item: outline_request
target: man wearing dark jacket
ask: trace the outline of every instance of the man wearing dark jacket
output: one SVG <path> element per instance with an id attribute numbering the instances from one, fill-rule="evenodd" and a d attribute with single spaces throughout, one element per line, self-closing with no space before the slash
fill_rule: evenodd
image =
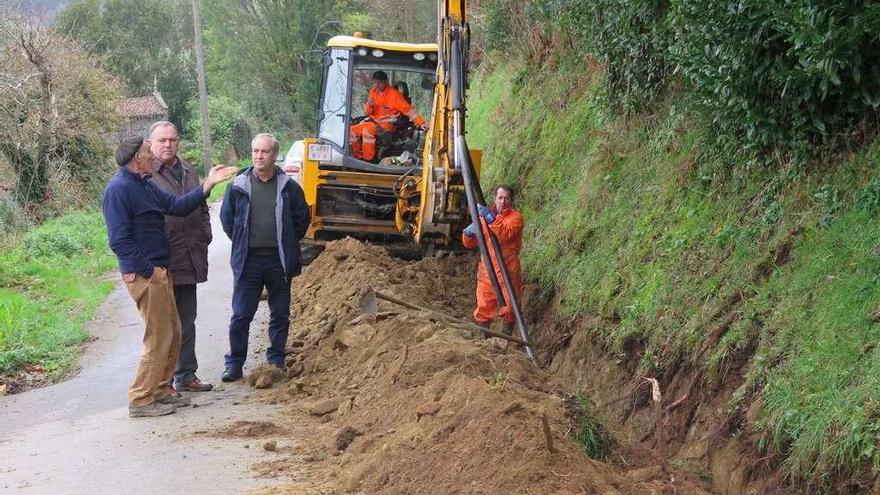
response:
<path id="1" fill-rule="evenodd" d="M 265 353 L 269 364 L 283 369 L 289 322 L 291 295 L 290 286 L 292 278 L 300 274 L 302 269 L 299 242 L 304 236 L 310 222 L 310 213 L 301 187 L 274 164 L 280 145 L 271 134 L 259 134 L 252 141 L 252 166 L 241 171 L 227 190 L 222 204 L 220 216 L 223 229 L 232 241 L 231 263 L 234 279 L 232 306 L 233 313 L 229 329 L 230 351 L 225 357 L 225 370 L 221 378 L 225 382 L 241 379 L 247 352 L 249 327 L 257 308 L 263 288 L 267 289 L 270 312 L 269 335 L 270 345 Z"/>
<path id="2" fill-rule="evenodd" d="M 208 245 L 212 239 L 210 216 L 207 204 L 203 203 L 197 210 L 184 217 L 165 216 L 165 226 L 170 246 L 171 260 L 169 268 L 174 281 L 174 293 L 176 305 L 181 324 L 181 348 L 174 375 L 173 387 L 178 391 L 198 392 L 209 391 L 214 387 L 209 383 L 201 382 L 196 375 L 198 364 L 195 351 L 197 306 L 197 284 L 207 281 L 208 263 Z M 151 181 L 162 190 L 178 195 L 185 193 L 198 185 L 197 171 L 177 156 L 179 138 L 176 126 L 172 122 L 158 121 L 150 127 L 151 152 L 154 156 Z"/>
<path id="3" fill-rule="evenodd" d="M 215 166 L 209 173 L 204 185 L 193 189 L 180 197 L 159 189 L 148 180 L 152 171 L 153 154 L 150 150 L 150 143 L 139 136 L 129 135 L 122 139 L 116 151 L 115 159 L 121 168 L 109 181 L 104 193 L 102 206 L 108 234 L 109 245 L 117 257 L 122 278 L 144 321 L 143 349 L 135 378 L 129 389 L 129 415 L 133 417 L 158 416 L 174 413 L 177 407 L 189 404 L 189 399 L 168 394 L 180 347 L 180 323 L 174 303 L 173 280 L 167 269 L 170 263 L 170 248 L 165 232 L 164 215 L 185 216 L 197 209 L 215 184 L 230 177 L 235 171 L 234 167 Z"/>

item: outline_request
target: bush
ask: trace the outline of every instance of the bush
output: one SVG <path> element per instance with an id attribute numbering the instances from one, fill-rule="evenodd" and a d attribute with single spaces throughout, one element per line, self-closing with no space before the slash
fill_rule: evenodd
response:
<path id="1" fill-rule="evenodd" d="M 27 233 L 22 240 L 22 247 L 27 255 L 32 258 L 68 258 L 83 252 L 103 248 L 106 242 L 100 232 L 96 235 L 94 225 L 97 217 L 95 212 L 75 212 L 48 221 L 39 227 Z"/>
<path id="2" fill-rule="evenodd" d="M 0 197 L 0 243 L 5 242 L 9 236 L 13 235 L 17 232 L 27 227 L 30 223 L 25 213 L 18 204 L 13 200 Z"/>
<path id="3" fill-rule="evenodd" d="M 587 2 L 575 0 L 545 0 L 543 12 L 546 20 L 557 28 L 575 35 L 578 47 L 596 57 L 606 68 L 605 80 L 610 100 L 618 110 L 631 111 L 649 103 L 662 87 L 671 69 L 667 54 L 670 37 L 665 18 L 668 6 L 667 1 L 599 0 Z"/>
<path id="4" fill-rule="evenodd" d="M 856 210 L 868 212 L 875 215 L 880 209 L 880 179 L 874 179 L 856 194 L 855 206 Z"/>
<path id="5" fill-rule="evenodd" d="M 523 2 L 519 0 L 486 0 L 480 4 L 480 11 L 475 21 L 479 35 L 483 42 L 483 47 L 477 42 L 474 52 L 478 54 L 482 50 L 500 52 L 504 54 L 524 54 L 534 61 L 538 61 L 546 48 L 546 15 L 547 6 L 546 1 L 528 2 Z"/>
<path id="6" fill-rule="evenodd" d="M 525 25 L 520 19 L 539 23 L 572 38 L 575 57 L 588 53 L 604 64 L 607 99 L 615 110 L 627 113 L 639 110 L 658 98 L 674 73 L 682 77 L 694 106 L 713 127 L 712 137 L 735 152 L 746 149 L 753 156 L 777 153 L 804 159 L 819 156 L 834 146 L 847 143 L 870 128 L 864 124 L 880 107 L 880 4 L 858 0 L 832 2 L 825 0 L 800 0 L 792 2 L 666 0 L 543 0 L 527 3 L 515 0 L 490 0 L 484 3 L 481 28 L 487 48 L 509 52 L 517 44 L 533 57 L 528 48 L 537 28 Z"/>
<path id="7" fill-rule="evenodd" d="M 243 143 L 243 136 L 249 133 L 250 128 L 244 112 L 239 104 L 226 97 L 210 97 L 208 103 L 210 116 L 211 134 L 214 157 L 224 157 L 228 149 L 232 147 L 240 154 L 243 148 L 250 152 L 250 137 L 246 137 L 246 147 Z M 191 120 L 186 124 L 191 141 L 197 144 L 198 149 L 202 150 L 202 130 L 199 109 L 199 102 L 197 97 L 189 101 L 190 112 L 192 116 Z M 199 150 L 199 161 L 201 161 L 201 154 Z"/>
<path id="8" fill-rule="evenodd" d="M 807 156 L 816 154 L 815 146 L 829 143 L 840 133 L 850 132 L 868 112 L 880 107 L 880 37 L 880 4 L 855 0 L 832 2 L 821 0 L 802 0 L 782 3 L 747 0 L 742 2 L 673 0 L 670 16 L 676 40 L 670 51 L 678 70 L 690 81 L 695 102 L 717 127 L 717 136 L 733 136 L 746 148 L 763 152 L 775 148 Z"/>

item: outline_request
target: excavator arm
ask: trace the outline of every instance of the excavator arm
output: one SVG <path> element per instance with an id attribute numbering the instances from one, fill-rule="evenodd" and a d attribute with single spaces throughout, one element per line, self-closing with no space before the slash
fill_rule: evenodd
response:
<path id="1" fill-rule="evenodd" d="M 442 222 L 448 228 L 452 225 L 462 226 L 469 223 L 479 223 L 478 205 L 486 205 L 478 179 L 477 167 L 480 157 L 479 153 L 471 152 L 465 139 L 465 124 L 466 116 L 465 91 L 467 84 L 470 33 L 467 21 L 465 0 L 441 0 L 438 6 L 438 65 L 434 101 L 429 132 L 424 153 L 419 223 L 415 233 L 418 242 L 432 223 Z M 507 302 L 495 269 L 488 269 L 488 274 L 500 307 L 509 304 L 513 309 L 523 341 L 529 342 L 528 332 L 514 291 L 509 291 L 512 300 Z M 499 241 L 488 228 L 488 240 L 480 228 L 475 230 L 482 260 L 486 267 L 493 267 L 490 249 L 494 252 L 496 260 L 503 260 Z M 505 287 L 513 287 L 508 270 L 501 262 L 500 271 Z M 532 347 L 528 344 L 525 348 L 530 359 L 535 362 Z"/>

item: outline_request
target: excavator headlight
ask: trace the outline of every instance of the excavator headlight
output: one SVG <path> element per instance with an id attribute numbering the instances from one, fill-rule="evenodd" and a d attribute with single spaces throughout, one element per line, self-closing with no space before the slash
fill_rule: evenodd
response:
<path id="1" fill-rule="evenodd" d="M 375 49 L 371 52 L 373 56 L 378 58 L 383 56 L 384 54 L 385 53 L 381 50 L 379 49 Z"/>
<path id="2" fill-rule="evenodd" d="M 425 59 L 425 54 L 420 52 L 419 52 L 413 54 L 413 58 L 418 61 L 421 61 Z"/>
<path id="3" fill-rule="evenodd" d="M 428 56 L 429 60 L 433 62 L 437 60 L 437 54 L 435 53 L 430 53 Z"/>
<path id="4" fill-rule="evenodd" d="M 357 54 L 360 56 L 366 56 L 368 53 L 368 49 L 363 47 L 357 49 Z"/>

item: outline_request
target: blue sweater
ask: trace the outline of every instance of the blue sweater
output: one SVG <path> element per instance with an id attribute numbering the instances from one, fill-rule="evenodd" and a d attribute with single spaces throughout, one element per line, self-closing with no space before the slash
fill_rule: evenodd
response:
<path id="1" fill-rule="evenodd" d="M 165 231 L 164 214 L 175 216 L 185 216 L 199 207 L 205 200 L 203 189 L 200 185 L 184 195 L 179 196 L 163 191 L 144 178 L 123 167 L 108 182 L 103 198 L 103 212 L 108 233 L 109 245 L 117 257 L 121 273 L 135 273 L 145 278 L 151 278 L 155 266 L 166 268 L 170 265 L 170 247 Z"/>

